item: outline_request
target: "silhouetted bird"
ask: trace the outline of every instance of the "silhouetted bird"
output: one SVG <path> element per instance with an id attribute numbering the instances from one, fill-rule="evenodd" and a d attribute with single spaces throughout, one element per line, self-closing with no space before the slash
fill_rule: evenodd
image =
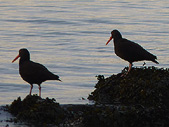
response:
<path id="1" fill-rule="evenodd" d="M 30 55 L 28 50 L 24 48 L 19 50 L 19 54 L 12 62 L 12 63 L 20 57 L 19 64 L 19 72 L 23 80 L 24 80 L 30 84 L 31 85 L 30 92 L 30 96 L 33 88 L 33 84 L 38 84 L 39 88 L 39 96 L 41 96 L 41 83 L 47 80 L 57 80 L 62 81 L 60 80 L 58 75 L 55 75 L 52 73 L 44 66 L 42 64 L 36 63 L 30 60 Z"/>
<path id="2" fill-rule="evenodd" d="M 121 58 L 129 62 L 129 68 L 126 74 L 128 74 L 130 71 L 132 67 L 132 63 L 138 61 L 146 60 L 151 61 L 157 64 L 159 63 L 156 61 L 157 57 L 144 49 L 143 47 L 136 43 L 131 41 L 124 38 L 123 39 L 121 34 L 118 30 L 114 30 L 111 33 L 111 35 L 110 39 L 107 41 L 106 46 L 113 38 L 114 40 L 114 46 L 115 54 Z"/>

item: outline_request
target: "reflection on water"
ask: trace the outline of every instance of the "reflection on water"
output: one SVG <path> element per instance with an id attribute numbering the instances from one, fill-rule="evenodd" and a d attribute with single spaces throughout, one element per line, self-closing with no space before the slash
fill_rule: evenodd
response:
<path id="1" fill-rule="evenodd" d="M 19 96 L 23 98 L 29 93 L 30 85 L 23 81 L 18 74 L 18 61 L 12 64 L 11 62 L 16 55 L 17 55 L 20 48 L 26 48 L 30 51 L 32 60 L 43 64 L 52 72 L 59 75 L 64 82 L 50 81 L 42 83 L 42 97 L 53 97 L 60 103 L 87 103 L 87 100 L 81 100 L 82 97 L 86 98 L 94 88 L 96 81 L 95 75 L 104 74 L 106 77 L 119 72 L 126 66 L 128 66 L 128 63 L 115 56 L 112 41 L 107 47 L 105 44 L 109 37 L 112 30 L 117 28 L 122 33 L 123 37 L 127 38 L 140 44 L 158 57 L 159 65 L 156 65 L 151 62 L 147 62 L 146 66 L 168 67 L 169 63 L 168 57 L 169 51 L 168 43 L 169 23 L 169 11 L 168 2 L 163 0 L 161 1 L 154 0 L 150 1 L 130 1 L 126 0 L 120 1 L 112 0 L 114 1 L 89 1 L 59 0 L 55 1 L 49 0 L 43 1 L 31 0 L 27 1 L 15 0 L 1 0 L 0 11 L 0 25 L 1 23 L 0 32 L 1 43 L 0 46 L 0 70 L 0 105 L 8 104 Z M 38 89 L 37 85 L 34 85 L 33 93 L 38 93 Z M 143 61 L 133 64 L 136 66 L 142 66 Z"/>

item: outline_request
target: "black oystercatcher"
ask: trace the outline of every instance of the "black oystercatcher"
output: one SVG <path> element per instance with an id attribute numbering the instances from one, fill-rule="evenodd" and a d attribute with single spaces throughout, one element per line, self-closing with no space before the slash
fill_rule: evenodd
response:
<path id="1" fill-rule="evenodd" d="M 143 47 L 136 43 L 131 41 L 124 38 L 123 39 L 121 34 L 118 30 L 114 30 L 111 33 L 111 35 L 110 39 L 107 41 L 106 46 L 114 37 L 114 46 L 115 54 L 121 58 L 129 62 L 129 68 L 126 74 L 128 74 L 132 67 L 132 63 L 138 61 L 146 60 L 151 61 L 157 64 L 159 63 L 156 61 L 157 57 L 144 49 Z"/>
<path id="2" fill-rule="evenodd" d="M 44 66 L 42 64 L 36 63 L 30 60 L 30 55 L 28 50 L 24 48 L 19 50 L 19 54 L 12 62 L 12 63 L 20 57 L 19 64 L 19 72 L 23 80 L 24 80 L 30 84 L 31 85 L 30 92 L 30 96 L 33 88 L 33 84 L 38 84 L 39 88 L 39 96 L 41 96 L 41 83 L 47 80 L 57 80 L 62 81 L 60 80 L 58 75 L 55 75 L 52 73 Z"/>

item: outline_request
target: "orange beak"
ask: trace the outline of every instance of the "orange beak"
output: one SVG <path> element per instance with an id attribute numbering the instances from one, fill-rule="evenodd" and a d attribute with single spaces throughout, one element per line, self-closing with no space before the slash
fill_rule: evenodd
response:
<path id="1" fill-rule="evenodd" d="M 111 41 L 113 37 L 111 36 L 107 42 L 106 45 Z"/>
<path id="2" fill-rule="evenodd" d="M 12 63 L 17 60 L 20 56 L 18 54 L 16 57 L 12 62 Z"/>

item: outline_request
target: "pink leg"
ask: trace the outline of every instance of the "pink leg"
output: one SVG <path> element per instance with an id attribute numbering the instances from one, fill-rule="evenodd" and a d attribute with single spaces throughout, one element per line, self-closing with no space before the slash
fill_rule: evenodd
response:
<path id="1" fill-rule="evenodd" d="M 33 85 L 31 83 L 30 94 L 29 92 L 30 96 L 33 88 Z"/>
<path id="2" fill-rule="evenodd" d="M 127 75 L 130 71 L 132 67 L 132 65 L 133 64 L 129 63 L 129 68 L 126 74 Z"/>
<path id="3" fill-rule="evenodd" d="M 130 72 L 132 67 L 132 63 L 129 63 L 129 68 L 127 72 L 121 75 L 121 77 L 125 76 Z"/>
<path id="4" fill-rule="evenodd" d="M 39 84 L 39 95 L 41 98 L 41 86 Z"/>

